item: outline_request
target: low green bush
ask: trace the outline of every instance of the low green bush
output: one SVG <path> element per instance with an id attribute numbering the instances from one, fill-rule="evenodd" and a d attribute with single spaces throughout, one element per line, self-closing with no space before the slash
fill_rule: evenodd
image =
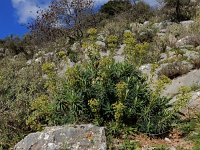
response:
<path id="1" fill-rule="evenodd" d="M 32 104 L 33 111 L 30 117 L 35 117 L 35 114 L 37 114 L 36 122 L 42 126 L 48 124 L 56 124 L 75 123 L 92 122 L 99 125 L 107 125 L 112 122 L 119 127 L 123 124 L 137 128 L 138 131 L 144 132 L 150 134 L 161 134 L 169 129 L 175 118 L 176 118 L 175 113 L 173 114 L 168 113 L 168 105 L 169 99 L 161 98 L 149 89 L 145 79 L 139 71 L 137 71 L 133 65 L 129 63 L 117 63 L 110 57 L 105 57 L 103 58 L 91 56 L 89 60 L 81 64 L 78 64 L 67 70 L 65 79 L 56 86 L 55 91 L 49 91 L 52 93 L 47 93 L 49 104 L 40 99 L 41 103 L 37 103 L 38 99 L 34 102 Z M 52 108 L 51 111 L 46 111 L 48 119 L 43 118 L 44 113 L 43 110 L 50 110 L 46 108 Z M 38 105 L 45 103 L 45 109 L 40 110 L 42 106 Z M 43 119 L 45 119 L 46 123 L 43 123 Z M 45 98 L 47 100 L 46 95 Z"/>

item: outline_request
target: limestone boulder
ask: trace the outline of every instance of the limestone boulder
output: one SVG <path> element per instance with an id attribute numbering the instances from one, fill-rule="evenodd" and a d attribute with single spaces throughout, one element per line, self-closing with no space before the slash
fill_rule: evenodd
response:
<path id="1" fill-rule="evenodd" d="M 86 124 L 84 125 L 69 125 L 61 126 L 49 127 L 44 130 L 44 131 L 40 132 L 32 133 L 26 136 L 25 138 L 15 145 L 14 150 L 61 150 L 65 149 L 76 150 L 106 150 L 106 142 L 105 131 L 104 127 L 98 127 L 91 124 Z"/>

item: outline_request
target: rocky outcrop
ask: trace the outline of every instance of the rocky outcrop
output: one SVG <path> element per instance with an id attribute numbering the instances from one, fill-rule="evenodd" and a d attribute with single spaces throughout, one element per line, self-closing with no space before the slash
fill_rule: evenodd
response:
<path id="1" fill-rule="evenodd" d="M 198 91 L 193 91 L 189 93 L 187 93 L 190 98 L 189 97 L 188 101 L 184 107 L 180 110 L 183 115 L 184 113 L 184 117 L 191 117 L 197 115 L 195 114 L 200 112 L 200 91 L 196 90 Z M 170 104 L 172 104 L 176 102 L 177 101 L 177 97 L 182 95 L 178 94 L 172 98 L 170 102 Z"/>
<path id="2" fill-rule="evenodd" d="M 160 76 L 164 75 L 172 79 L 187 73 L 191 71 L 194 67 L 191 63 L 184 61 L 180 62 L 176 62 L 170 63 L 161 64 L 159 68 L 157 70 L 157 75 Z"/>
<path id="3" fill-rule="evenodd" d="M 44 131 L 40 132 L 32 133 L 25 137 L 25 138 L 15 145 L 14 150 L 60 150 L 64 149 L 77 150 L 106 150 L 106 140 L 104 127 L 98 127 L 91 124 L 88 124 L 84 125 L 71 125 L 61 126 L 49 127 L 44 130 Z"/>
<path id="4" fill-rule="evenodd" d="M 185 27 L 188 27 L 195 23 L 195 21 L 191 20 L 187 20 L 189 21 L 184 21 L 180 22 L 181 25 Z"/>
<path id="5" fill-rule="evenodd" d="M 182 109 L 182 113 L 186 115 L 186 116 L 190 116 L 194 115 L 198 112 L 200 112 L 200 91 L 194 91 L 190 93 L 191 97 L 191 98 L 188 102 L 188 103 L 185 108 Z"/>
<path id="6" fill-rule="evenodd" d="M 192 48 L 196 47 L 199 43 L 198 38 L 199 40 L 198 35 L 190 35 L 192 36 L 187 36 L 182 38 L 176 42 L 176 47 L 179 48 Z"/>
<path id="7" fill-rule="evenodd" d="M 200 70 L 194 70 L 182 76 L 175 79 L 173 79 L 171 84 L 166 86 L 166 87 L 162 94 L 164 96 L 172 97 L 178 94 L 180 88 L 184 86 L 189 87 L 190 87 L 196 84 L 200 84 Z"/>

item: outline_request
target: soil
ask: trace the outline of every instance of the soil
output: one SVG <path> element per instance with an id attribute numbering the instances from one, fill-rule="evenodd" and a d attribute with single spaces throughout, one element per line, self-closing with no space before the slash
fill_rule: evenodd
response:
<path id="1" fill-rule="evenodd" d="M 167 135 L 161 138 L 155 137 L 150 137 L 146 135 L 142 134 L 130 135 L 129 134 L 128 139 L 130 139 L 130 141 L 135 141 L 140 144 L 141 150 L 149 150 L 153 148 L 154 147 L 163 146 L 161 145 L 166 146 L 170 148 L 176 148 L 188 150 L 192 150 L 194 142 L 187 140 L 180 131 L 176 129 L 175 129 L 172 131 Z M 119 139 L 114 139 L 114 145 L 116 146 L 115 149 L 119 149 L 119 145 L 122 144 L 123 144 L 123 137 Z"/>

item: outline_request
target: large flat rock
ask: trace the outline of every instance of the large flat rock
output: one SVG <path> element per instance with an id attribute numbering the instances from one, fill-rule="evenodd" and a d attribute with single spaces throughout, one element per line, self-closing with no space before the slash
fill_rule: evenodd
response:
<path id="1" fill-rule="evenodd" d="M 171 84 L 166 86 L 165 90 L 162 92 L 162 96 L 172 97 L 176 95 L 177 94 L 178 94 L 180 87 L 185 86 L 190 87 L 195 84 L 200 84 L 200 69 L 198 70 L 193 70 L 190 72 L 177 78 L 173 79 Z"/>
<path id="2" fill-rule="evenodd" d="M 106 140 L 104 127 L 98 127 L 91 124 L 87 124 L 85 125 L 71 125 L 61 126 L 49 127 L 44 130 L 44 131 L 40 132 L 32 133 L 26 136 L 25 138 L 15 145 L 14 149 L 17 150 L 61 150 L 65 149 L 76 150 L 106 150 Z"/>

